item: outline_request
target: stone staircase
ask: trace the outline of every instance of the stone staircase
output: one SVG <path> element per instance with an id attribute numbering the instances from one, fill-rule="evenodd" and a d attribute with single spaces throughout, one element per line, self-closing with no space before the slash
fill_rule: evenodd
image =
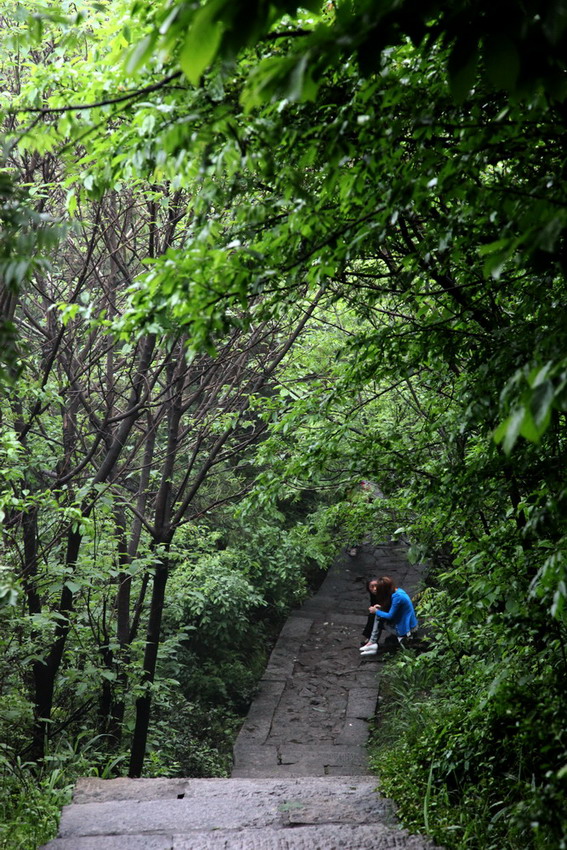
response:
<path id="1" fill-rule="evenodd" d="M 303 777 L 294 779 L 202 779 L 176 780 L 150 779 L 80 780 L 76 788 L 73 803 L 63 811 L 59 837 L 47 845 L 48 850 L 314 850 L 399 850 L 423 850 L 433 847 L 418 836 L 412 836 L 396 828 L 391 805 L 374 793 L 375 780 L 370 778 L 318 777 Z"/>
<path id="2" fill-rule="evenodd" d="M 383 656 L 361 661 L 358 650 L 367 604 L 366 579 L 385 574 L 413 594 L 420 579 L 419 569 L 408 564 L 404 545 L 391 543 L 380 546 L 362 546 L 353 558 L 345 553 L 330 571 L 318 592 L 288 619 L 280 635 L 252 705 L 234 746 L 234 768 L 229 779 L 82 779 L 76 785 L 72 804 L 63 809 L 58 836 L 41 850 L 305 850 L 431 850 L 434 846 L 421 836 L 411 836 L 397 826 L 392 804 L 376 791 L 378 779 L 369 775 L 366 753 L 369 720 L 375 715 Z"/>

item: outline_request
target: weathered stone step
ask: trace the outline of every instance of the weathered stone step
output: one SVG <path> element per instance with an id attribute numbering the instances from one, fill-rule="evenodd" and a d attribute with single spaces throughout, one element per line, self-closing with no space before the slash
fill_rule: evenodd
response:
<path id="1" fill-rule="evenodd" d="M 159 802 L 175 803 L 180 800 L 186 805 L 196 803 L 197 808 L 207 802 L 203 817 L 210 819 L 216 817 L 217 810 L 213 813 L 208 803 L 214 803 L 215 807 L 224 805 L 227 800 L 245 804 L 232 816 L 247 819 L 249 811 L 256 811 L 260 808 L 274 812 L 276 807 L 293 799 L 293 807 L 313 806 L 313 801 L 339 802 L 355 806 L 365 823 L 369 813 L 375 814 L 378 806 L 381 813 L 391 812 L 391 803 L 375 794 L 377 777 L 318 777 L 302 778 L 298 777 L 284 780 L 269 780 L 221 778 L 180 778 L 176 779 L 162 778 L 133 779 L 121 778 L 106 780 L 95 778 L 83 778 L 78 780 L 73 794 L 73 807 L 78 809 L 82 806 L 113 805 L 120 807 L 122 803 L 143 804 Z M 72 806 L 67 806 L 64 810 L 63 823 Z"/>
<path id="2" fill-rule="evenodd" d="M 299 826 L 290 823 L 286 828 L 247 829 L 229 832 L 211 833 L 197 831 L 189 835 L 156 835 L 104 836 L 55 840 L 46 846 L 43 850 L 434 850 L 434 846 L 418 836 L 412 836 L 404 831 L 397 831 L 381 825 L 350 827 L 341 825 L 321 826 Z"/>
<path id="3" fill-rule="evenodd" d="M 360 735 L 358 731 L 356 742 L 330 746 L 315 742 L 311 744 L 287 743 L 277 746 L 263 745 L 239 746 L 235 751 L 235 761 L 232 773 L 232 777 L 277 778 L 300 777 L 361 777 L 371 775 L 368 766 L 366 749 L 358 744 Z"/>
<path id="4" fill-rule="evenodd" d="M 64 808 L 58 838 L 46 845 L 44 850 L 220 850 L 332 850 L 342 848 L 361 850 L 426 850 L 433 845 L 396 828 L 391 803 L 374 792 L 376 779 L 364 777 L 310 777 L 281 780 L 266 779 L 110 780 L 84 779 L 77 784 L 73 804 Z"/>

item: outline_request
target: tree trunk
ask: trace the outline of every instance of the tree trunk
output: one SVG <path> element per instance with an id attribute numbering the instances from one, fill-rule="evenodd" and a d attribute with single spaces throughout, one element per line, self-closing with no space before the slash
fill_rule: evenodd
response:
<path id="1" fill-rule="evenodd" d="M 34 760 L 41 760 L 45 754 L 45 745 L 48 737 L 52 711 L 55 682 L 61 663 L 67 638 L 71 625 L 70 617 L 73 610 L 73 593 L 65 584 L 62 590 L 60 603 L 58 611 L 59 618 L 55 629 L 54 640 L 50 650 L 45 660 L 36 661 L 33 666 L 33 670 L 35 686 L 35 704 L 34 711 L 35 717 L 32 750 Z M 71 530 L 68 536 L 66 557 L 65 562 L 67 567 L 74 568 L 76 563 L 82 540 L 81 532 Z"/>
<path id="2" fill-rule="evenodd" d="M 144 658 L 143 685 L 147 686 L 145 693 L 136 701 L 136 723 L 132 741 L 129 777 L 136 778 L 141 776 L 145 754 L 150 717 L 151 701 L 151 685 L 154 680 L 158 654 L 162 615 L 165 598 L 165 591 L 168 575 L 168 562 L 157 566 L 154 578 L 149 620 Z"/>

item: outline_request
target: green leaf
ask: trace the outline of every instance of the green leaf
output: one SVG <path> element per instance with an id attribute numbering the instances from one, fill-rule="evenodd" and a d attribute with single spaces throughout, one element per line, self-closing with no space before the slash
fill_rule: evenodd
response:
<path id="1" fill-rule="evenodd" d="M 527 406 L 524 410 L 524 414 L 520 426 L 519 434 L 531 442 L 538 443 L 540 438 L 540 434 L 532 416 L 530 409 Z"/>
<path id="2" fill-rule="evenodd" d="M 125 67 L 126 73 L 134 73 L 144 65 L 150 56 L 156 43 L 157 37 L 157 33 L 153 31 L 141 39 L 132 51 L 127 56 Z"/>
<path id="3" fill-rule="evenodd" d="M 547 377 L 548 374 L 553 365 L 553 361 L 549 361 L 542 367 L 537 367 L 531 371 L 528 377 L 528 381 L 531 387 L 534 388 L 538 387 Z"/>
<path id="4" fill-rule="evenodd" d="M 540 434 L 544 432 L 549 424 L 551 409 L 554 397 L 554 387 L 551 381 L 545 380 L 537 384 L 532 393 L 530 404 L 530 409 Z"/>
<path id="5" fill-rule="evenodd" d="M 521 407 L 515 409 L 505 422 L 500 425 L 495 431 L 493 435 L 493 439 L 497 444 L 503 441 L 503 450 L 508 456 L 514 446 L 521 428 L 525 413 L 525 408 Z"/>
<path id="6" fill-rule="evenodd" d="M 498 280 L 506 264 L 513 255 L 518 246 L 518 238 L 514 239 L 503 239 L 481 246 L 478 250 L 479 256 L 487 256 L 483 269 L 485 276 Z"/>
<path id="7" fill-rule="evenodd" d="M 518 53 L 515 44 L 505 35 L 499 33 L 495 35 L 489 35 L 484 40 L 484 58 L 487 75 L 491 81 L 496 87 L 511 91 L 515 88 L 520 69 Z"/>
<path id="8" fill-rule="evenodd" d="M 77 207 L 77 199 L 76 194 L 74 189 L 71 189 L 68 193 L 66 199 L 66 206 L 68 214 L 72 217 L 76 211 Z"/>
<path id="9" fill-rule="evenodd" d="M 475 84 L 477 73 L 478 59 L 479 55 L 477 45 L 471 50 L 468 44 L 464 52 L 462 43 L 457 42 L 450 58 L 448 67 L 449 79 L 449 84 L 452 96 L 458 104 L 462 103 L 470 94 Z"/>
<path id="10" fill-rule="evenodd" d="M 214 0 L 200 9 L 195 15 L 186 36 L 179 60 L 182 69 L 188 78 L 194 85 L 198 85 L 203 73 L 216 57 L 222 38 L 225 27 L 224 23 L 220 18 L 220 12 L 227 4 L 227 0 Z"/>
<path id="11" fill-rule="evenodd" d="M 317 87 L 308 72 L 309 51 L 301 55 L 289 74 L 286 95 L 290 100 L 297 101 L 306 101 L 314 99 L 317 91 Z"/>

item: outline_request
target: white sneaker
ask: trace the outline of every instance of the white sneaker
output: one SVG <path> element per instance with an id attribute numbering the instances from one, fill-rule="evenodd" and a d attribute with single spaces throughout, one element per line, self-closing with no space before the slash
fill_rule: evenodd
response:
<path id="1" fill-rule="evenodd" d="M 360 649 L 360 651 L 361 655 L 365 655 L 369 654 L 373 655 L 377 653 L 378 648 L 378 644 L 368 644 Z"/>

